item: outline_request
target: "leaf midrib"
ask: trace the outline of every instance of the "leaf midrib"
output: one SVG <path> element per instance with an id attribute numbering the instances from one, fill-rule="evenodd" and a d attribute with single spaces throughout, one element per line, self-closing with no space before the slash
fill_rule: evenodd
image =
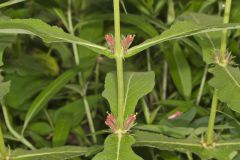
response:
<path id="1" fill-rule="evenodd" d="M 229 76 L 239 89 L 240 89 L 240 85 L 236 79 L 234 77 L 227 68 L 227 66 L 225 67 L 223 67 L 226 72 Z"/>

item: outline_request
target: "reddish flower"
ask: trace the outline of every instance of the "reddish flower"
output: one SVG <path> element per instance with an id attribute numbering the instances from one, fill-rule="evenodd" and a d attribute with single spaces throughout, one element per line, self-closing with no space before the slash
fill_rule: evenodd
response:
<path id="1" fill-rule="evenodd" d="M 181 116 L 182 114 L 182 112 L 178 111 L 176 111 L 176 112 L 168 117 L 168 119 L 173 120 L 171 119 L 175 119 Z"/>
<path id="2" fill-rule="evenodd" d="M 105 39 L 108 45 L 108 46 L 112 53 L 114 53 L 115 49 L 115 41 L 113 35 L 107 34 L 106 36 L 105 34 Z"/>
<path id="3" fill-rule="evenodd" d="M 127 35 L 127 37 L 123 37 L 121 43 L 122 47 L 124 51 L 124 53 L 127 53 L 128 48 L 129 48 L 132 43 L 134 39 L 135 35 Z"/>
<path id="4" fill-rule="evenodd" d="M 136 114 L 134 114 L 130 116 L 126 119 L 125 124 L 125 130 L 129 130 L 132 126 L 133 127 L 134 124 L 136 119 Z"/>
<path id="5" fill-rule="evenodd" d="M 114 116 L 112 115 L 114 114 L 108 114 L 107 118 L 105 122 L 106 125 L 110 127 L 109 128 L 113 131 L 111 132 L 115 132 L 116 128 L 116 120 Z"/>

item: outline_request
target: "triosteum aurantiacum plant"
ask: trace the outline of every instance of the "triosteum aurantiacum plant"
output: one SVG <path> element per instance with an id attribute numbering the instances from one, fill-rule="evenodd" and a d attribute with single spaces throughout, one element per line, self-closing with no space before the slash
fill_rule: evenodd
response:
<path id="1" fill-rule="evenodd" d="M 76 49 L 76 45 L 84 46 L 97 53 L 116 60 L 116 72 L 108 73 L 105 79 L 105 88 L 102 95 L 108 100 L 111 112 L 107 114 L 105 123 L 109 128 L 111 134 L 106 138 L 103 151 L 97 154 L 93 159 L 96 160 L 140 160 L 142 158 L 135 154 L 132 149 L 132 145 L 144 147 L 151 147 L 160 149 L 173 151 L 174 150 L 186 153 L 190 155 L 193 153 L 198 155 L 204 159 L 216 158 L 222 160 L 230 160 L 233 154 L 240 149 L 240 144 L 239 140 L 229 141 L 217 141 L 214 137 L 214 125 L 217 107 L 218 98 L 223 102 L 227 103 L 230 108 L 240 113 L 239 105 L 240 107 L 240 75 L 239 68 L 232 66 L 232 56 L 226 53 L 227 29 L 236 29 L 240 28 L 240 24 L 228 24 L 231 7 L 231 0 L 227 0 L 225 9 L 224 24 L 214 23 L 204 24 L 186 21 L 178 21 L 160 35 L 147 40 L 140 44 L 130 48 L 135 36 L 136 35 L 121 35 L 120 26 L 120 4 L 119 0 L 113 0 L 114 12 L 114 25 L 115 31 L 114 36 L 110 34 L 105 36 L 108 47 L 98 45 L 74 36 L 71 13 L 71 5 L 69 5 L 68 12 L 68 22 L 67 27 L 70 34 L 66 33 L 57 27 L 52 27 L 39 20 L 33 19 L 22 19 L 0 20 L 0 34 L 28 34 L 38 36 L 48 43 L 66 42 L 71 44 L 74 52 L 76 65 L 80 64 L 78 60 L 78 52 Z M 154 87 L 155 74 L 151 71 L 147 72 L 123 72 L 123 62 L 129 58 L 152 46 L 168 41 L 201 34 L 209 38 L 208 32 L 221 31 L 223 30 L 221 46 L 220 52 L 213 57 L 209 62 L 215 65 L 209 70 L 214 76 L 210 83 L 215 89 L 212 100 L 212 104 L 207 134 L 207 137 L 190 139 L 179 139 L 167 137 L 147 130 L 143 131 L 136 131 L 132 132 L 137 118 L 135 112 L 135 108 L 140 98 L 151 92 Z M 15 160 L 24 160 L 30 157 L 32 160 L 48 160 L 50 154 L 59 160 L 87 154 L 87 148 L 83 148 L 69 147 L 38 150 L 24 137 L 25 130 L 28 126 L 30 122 L 44 107 L 50 99 L 74 77 L 78 75 L 79 85 L 81 89 L 80 93 L 83 98 L 87 115 L 88 121 L 92 134 L 93 142 L 97 143 L 97 140 L 86 97 L 85 86 L 82 82 L 79 66 L 67 71 L 60 76 L 41 93 L 31 105 L 26 115 L 21 135 L 10 125 L 7 108 L 4 103 L 4 97 L 7 93 L 11 83 L 2 81 L 2 76 L 0 76 L 0 99 L 4 117 L 8 129 L 13 137 L 33 151 L 26 152 L 14 151 L 10 156 L 3 142 L 3 136 L 0 129 L 0 142 L 1 157 L 6 159 L 9 158 Z M 181 112 L 177 112 L 173 116 L 169 116 L 169 120 L 181 115 Z M 180 47 L 176 45 L 174 47 L 177 51 Z M 3 61 L 0 61 L 1 66 Z"/>

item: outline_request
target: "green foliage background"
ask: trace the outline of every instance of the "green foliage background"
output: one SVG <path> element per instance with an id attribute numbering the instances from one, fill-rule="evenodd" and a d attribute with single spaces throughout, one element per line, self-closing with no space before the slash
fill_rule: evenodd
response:
<path id="1" fill-rule="evenodd" d="M 240 74 L 238 65 L 229 64 L 222 66 L 215 63 L 214 57 L 220 48 L 222 30 L 226 28 L 230 29 L 227 49 L 234 58 L 234 63 L 239 65 L 240 51 L 239 39 L 240 35 L 240 0 L 233 0 L 230 19 L 230 24 L 222 24 L 222 17 L 224 10 L 224 1 L 218 0 L 123 0 L 121 11 L 121 35 L 136 34 L 136 38 L 124 58 L 125 91 L 127 96 L 125 118 L 137 111 L 137 125 L 126 135 L 120 141 L 114 133 L 109 136 L 109 129 L 104 123 L 108 111 L 117 116 L 117 99 L 114 55 L 109 50 L 104 38 L 106 34 L 114 34 L 112 0 L 72 0 L 71 11 L 73 29 L 68 24 L 69 9 L 68 1 L 56 0 L 20 0 L 6 1 L 0 1 L 0 98 L 2 108 L 0 118 L 0 123 L 6 144 L 10 146 L 10 156 L 14 160 L 59 160 L 63 159 L 84 160 L 92 159 L 101 160 L 126 160 L 130 157 L 134 159 L 157 160 L 213 159 L 226 160 L 238 160 L 240 156 L 239 150 L 240 146 Z M 211 103 L 214 87 L 218 92 L 219 100 L 215 125 L 215 140 L 216 146 L 204 147 Z M 177 112 L 182 112 L 181 116 L 173 120 L 167 118 Z M 93 119 L 92 126 L 88 116 Z M 33 151 L 27 149 L 38 149 Z M 121 146 L 120 150 L 117 145 Z"/>

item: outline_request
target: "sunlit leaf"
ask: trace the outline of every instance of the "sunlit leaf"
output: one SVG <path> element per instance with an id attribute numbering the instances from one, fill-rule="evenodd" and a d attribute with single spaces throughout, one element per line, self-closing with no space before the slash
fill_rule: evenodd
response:
<path id="1" fill-rule="evenodd" d="M 165 31 L 160 35 L 147 40 L 142 43 L 131 48 L 129 50 L 125 57 L 130 57 L 148 48 L 166 41 L 168 41 L 182 38 L 198 34 L 211 32 L 220 31 L 224 29 L 236 29 L 240 28 L 240 24 L 226 24 L 204 25 L 188 22 L 178 22 L 171 26 L 171 28 Z"/>
<path id="2" fill-rule="evenodd" d="M 104 151 L 96 155 L 93 159 L 94 160 L 128 160 L 126 159 L 133 160 L 142 160 L 142 158 L 136 155 L 133 151 L 131 147 L 134 143 L 135 141 L 133 137 L 129 135 L 126 135 L 118 136 L 115 134 L 111 134 L 113 135 L 109 135 L 105 141 L 104 147 Z"/>
<path id="3" fill-rule="evenodd" d="M 240 140 L 221 141 L 214 143 L 214 147 L 212 146 L 207 147 L 205 143 L 205 147 L 203 143 L 200 139 L 182 139 L 172 138 L 155 133 L 139 131 L 137 131 L 136 133 L 135 131 L 136 142 L 135 146 L 143 146 L 155 148 L 162 150 L 175 151 L 177 151 L 185 153 L 189 151 L 196 154 L 203 159 L 210 159 L 215 158 L 221 160 L 231 160 L 231 154 L 232 152 L 240 150 Z"/>
<path id="4" fill-rule="evenodd" d="M 154 72 L 125 72 L 124 75 L 124 93 L 125 97 L 124 110 L 124 118 L 134 113 L 135 108 L 137 103 L 139 99 L 148 93 L 153 89 L 155 77 Z M 117 115 L 117 99 L 118 101 L 117 92 L 117 80 L 116 73 L 108 73 L 105 80 L 105 89 L 103 93 L 103 95 L 108 101 L 110 105 L 111 110 L 114 115 Z"/>
<path id="5" fill-rule="evenodd" d="M 100 53 L 98 54 L 103 54 L 109 57 L 113 57 L 113 56 L 108 49 L 102 46 L 98 45 L 95 44 L 85 40 L 83 40 L 70 34 L 66 33 L 61 29 L 55 26 L 51 26 L 47 24 L 40 20 L 32 19 L 13 19 L 11 20 L 0 20 L 0 33 L 17 34 L 26 34 L 33 35 L 37 36 L 41 38 L 46 42 L 49 43 L 58 42 L 62 42 L 73 43 L 87 47 L 95 52 Z"/>
<path id="6" fill-rule="evenodd" d="M 209 71 L 215 76 L 210 80 L 209 84 L 213 87 L 216 88 L 218 92 L 218 96 L 221 101 L 227 103 L 229 107 L 235 111 L 240 112 L 240 71 L 238 67 L 233 67 L 229 65 L 225 66 L 216 65 L 216 66 L 212 68 Z"/>

